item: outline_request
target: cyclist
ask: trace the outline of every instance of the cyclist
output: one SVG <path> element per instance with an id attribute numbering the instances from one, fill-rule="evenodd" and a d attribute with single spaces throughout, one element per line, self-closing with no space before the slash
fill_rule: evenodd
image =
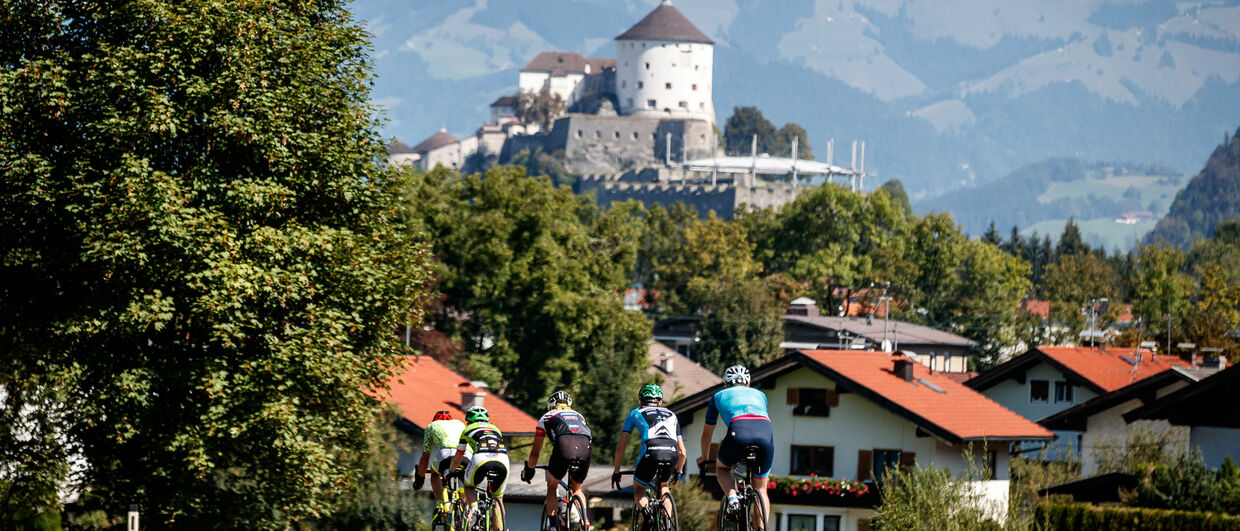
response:
<path id="1" fill-rule="evenodd" d="M 626 419 L 615 451 L 612 484 L 619 490 L 620 471 L 625 449 L 633 431 L 638 428 L 642 446 L 633 475 L 635 483 L 647 488 L 653 488 L 657 471 L 659 481 L 663 482 L 660 497 L 667 494 L 669 482 L 674 483 L 682 473 L 687 455 L 677 417 L 672 411 L 662 406 L 663 394 L 660 385 L 649 384 L 642 387 L 638 394 L 641 406 L 632 410 Z M 634 502 L 641 509 L 645 509 L 647 501 L 644 490 L 634 487 Z"/>
<path id="2" fill-rule="evenodd" d="M 758 469 L 753 471 L 753 487 L 757 492 L 763 504 L 764 514 L 770 514 L 769 499 L 767 495 L 767 480 L 773 461 L 773 434 L 768 412 L 766 396 L 763 392 L 750 388 L 750 374 L 744 366 L 734 365 L 724 371 L 725 388 L 715 394 L 707 407 L 701 439 L 701 455 L 697 460 L 698 467 L 702 467 L 708 455 L 714 429 L 719 417 L 723 418 L 727 432 L 718 450 L 716 465 L 716 479 L 727 497 L 729 510 L 734 511 L 739 507 L 735 481 L 732 476 L 732 468 L 742 459 L 745 448 L 750 445 L 758 445 Z"/>
<path id="3" fill-rule="evenodd" d="M 473 406 L 466 412 L 465 419 L 468 424 L 465 428 L 450 467 L 455 473 L 459 473 L 458 467 L 466 455 L 473 454 L 463 474 L 465 487 L 465 500 L 472 507 L 476 502 L 476 486 L 490 473 L 495 473 L 495 479 L 488 483 L 488 490 L 496 498 L 496 503 L 502 506 L 502 498 L 509 471 L 509 460 L 502 433 L 494 424 L 490 423 L 488 410 L 482 406 Z M 499 530 L 501 522 L 497 519 L 492 521 L 494 529 Z"/>
<path id="4" fill-rule="evenodd" d="M 521 474 L 521 479 L 527 483 L 531 482 L 545 438 L 549 438 L 553 446 L 547 469 L 547 492 L 545 500 L 546 513 L 549 518 L 549 530 L 554 531 L 558 525 L 558 503 L 556 492 L 558 485 L 573 466 L 577 468 L 568 478 L 571 491 L 581 502 L 583 507 L 587 504 L 581 488 L 588 472 L 591 455 L 591 433 L 584 417 L 579 413 L 571 409 L 573 399 L 564 391 L 557 391 L 548 398 L 547 404 L 548 412 L 541 417 L 536 426 L 535 436 L 530 455 Z"/>
<path id="5" fill-rule="evenodd" d="M 413 490 L 420 490 L 424 482 L 429 461 L 431 474 L 431 483 L 437 502 L 443 502 L 443 479 L 451 469 L 449 467 L 458 446 L 460 437 L 466 426 L 460 421 L 452 418 L 451 412 L 444 410 L 436 412 L 432 421 L 424 430 L 423 451 L 416 473 L 413 485 Z"/>

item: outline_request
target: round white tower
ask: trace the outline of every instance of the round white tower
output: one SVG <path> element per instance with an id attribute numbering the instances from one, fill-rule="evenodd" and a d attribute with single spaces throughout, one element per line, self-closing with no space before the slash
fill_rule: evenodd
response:
<path id="1" fill-rule="evenodd" d="M 713 41 L 689 22 L 668 0 L 664 0 L 661 5 L 631 28 L 616 38 L 617 54 L 615 90 L 618 100 L 620 114 L 647 117 L 698 119 L 715 122 L 712 94 L 713 64 Z"/>

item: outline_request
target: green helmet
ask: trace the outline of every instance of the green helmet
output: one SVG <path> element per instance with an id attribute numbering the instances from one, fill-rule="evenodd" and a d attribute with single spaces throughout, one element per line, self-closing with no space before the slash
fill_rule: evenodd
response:
<path id="1" fill-rule="evenodd" d="M 653 400 L 663 400 L 663 393 L 661 387 L 655 384 L 647 384 L 642 387 L 639 392 L 639 398 L 644 401 Z"/>
<path id="2" fill-rule="evenodd" d="M 489 412 L 484 406 L 473 406 L 466 413 L 465 418 L 468 423 L 481 422 L 489 422 Z"/>

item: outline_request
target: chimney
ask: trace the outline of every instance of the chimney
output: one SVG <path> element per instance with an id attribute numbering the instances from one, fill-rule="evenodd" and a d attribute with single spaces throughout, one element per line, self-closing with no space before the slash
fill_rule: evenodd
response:
<path id="1" fill-rule="evenodd" d="M 893 369 L 893 373 L 905 380 L 907 382 L 913 382 L 914 367 L 913 366 L 915 362 L 913 360 L 903 357 L 898 357 L 894 359 Z"/>
<path id="2" fill-rule="evenodd" d="M 461 411 L 467 411 L 474 406 L 483 406 L 485 392 L 469 383 L 464 383 L 457 386 L 459 387 L 461 398 Z"/>
<path id="3" fill-rule="evenodd" d="M 665 373 L 671 375 L 674 369 L 674 356 L 669 355 L 661 360 L 660 365 L 661 370 Z"/>

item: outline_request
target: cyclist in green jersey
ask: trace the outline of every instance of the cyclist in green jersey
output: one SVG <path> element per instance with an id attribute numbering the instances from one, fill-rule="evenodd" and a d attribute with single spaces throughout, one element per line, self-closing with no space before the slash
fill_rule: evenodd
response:
<path id="1" fill-rule="evenodd" d="M 449 411 L 444 410 L 436 413 L 432 421 L 426 428 L 423 435 L 423 451 L 415 477 L 413 485 L 413 490 L 420 490 L 424 482 L 426 473 L 429 467 L 431 473 L 431 483 L 437 502 L 443 500 L 443 479 L 451 469 L 449 466 L 454 456 L 459 443 L 460 436 L 464 432 L 465 426 L 461 421 L 453 419 Z"/>
<path id="2" fill-rule="evenodd" d="M 467 425 L 462 435 L 450 469 L 457 473 L 463 460 L 468 460 L 463 475 L 465 486 L 465 499 L 471 506 L 477 501 L 476 488 L 487 476 L 492 477 L 487 483 L 487 490 L 502 507 L 502 498 L 509 471 L 509 460 L 502 433 L 494 424 L 490 423 L 488 410 L 481 406 L 474 406 L 465 413 Z M 498 519 L 492 520 L 493 528 L 498 531 L 501 523 Z M 472 454 L 472 458 L 466 456 Z"/>

